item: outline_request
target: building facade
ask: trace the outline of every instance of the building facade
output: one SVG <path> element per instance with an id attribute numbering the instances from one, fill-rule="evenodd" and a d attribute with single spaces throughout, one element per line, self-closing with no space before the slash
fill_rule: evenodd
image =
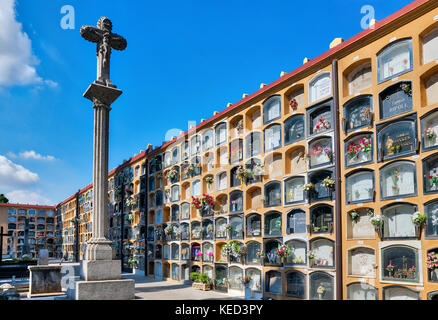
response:
<path id="1" fill-rule="evenodd" d="M 13 257 L 21 257 L 26 254 L 32 257 L 36 257 L 39 249 L 47 249 L 50 257 L 56 257 L 57 248 L 56 237 L 56 222 L 55 207 L 51 206 L 46 206 L 0 203 L 0 226 L 3 227 L 4 233 L 8 233 L 9 237 L 3 238 L 3 254 Z"/>
<path id="2" fill-rule="evenodd" d="M 123 259 L 125 268 L 134 267 L 157 279 L 188 283 L 191 271 L 207 273 L 213 281 L 215 290 L 243 296 L 246 281 L 254 298 L 269 297 L 276 299 L 438 299 L 438 86 L 438 1 L 417 0 L 349 40 L 335 39 L 326 52 L 289 73 L 282 73 L 278 80 L 243 98 L 159 147 L 149 147 L 109 173 L 108 238 L 113 241 L 114 257 Z M 92 206 L 92 186 L 88 186 L 56 207 L 62 221 L 62 254 L 72 260 L 76 251 L 82 260 L 86 241 L 90 238 Z"/>

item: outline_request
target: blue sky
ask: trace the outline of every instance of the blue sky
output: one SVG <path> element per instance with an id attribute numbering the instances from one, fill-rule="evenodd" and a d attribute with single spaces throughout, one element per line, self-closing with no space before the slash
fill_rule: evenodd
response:
<path id="1" fill-rule="evenodd" d="M 113 22 L 113 31 L 125 37 L 129 44 L 124 52 L 114 51 L 111 58 L 111 80 L 125 93 L 113 104 L 110 116 L 110 147 L 109 168 L 113 168 L 151 143 L 155 146 L 165 141 L 166 131 L 172 128 L 186 130 L 188 121 L 199 121 L 225 108 L 228 102 L 234 103 L 241 99 L 243 93 L 251 93 L 257 90 L 262 82 L 267 84 L 277 79 L 282 71 L 290 72 L 301 65 L 304 57 L 314 58 L 328 49 L 330 42 L 336 37 L 350 38 L 361 31 L 362 5 L 374 6 L 376 19 L 381 20 L 411 2 L 410 0 L 288 1 L 240 1 L 170 1 L 60 0 L 19 1 L 0 0 L 0 164 L 0 192 L 8 195 L 12 201 L 46 204 L 60 202 L 92 181 L 93 110 L 90 102 L 81 96 L 96 76 L 95 45 L 82 39 L 79 32 L 81 25 L 95 25 L 100 16 L 108 16 Z M 65 30 L 60 27 L 61 9 L 65 5 L 72 5 L 75 10 L 75 30 Z M 9 59 L 1 59 L 6 54 Z"/>

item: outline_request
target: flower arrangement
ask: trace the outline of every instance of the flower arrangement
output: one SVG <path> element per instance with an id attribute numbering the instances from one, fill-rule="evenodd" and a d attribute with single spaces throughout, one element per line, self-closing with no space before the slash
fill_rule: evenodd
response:
<path id="1" fill-rule="evenodd" d="M 376 227 L 379 227 L 383 225 L 383 219 L 381 215 L 374 215 L 374 216 L 370 218 L 370 222 Z"/>
<path id="2" fill-rule="evenodd" d="M 391 263 L 385 268 L 386 270 L 386 272 L 387 270 L 390 274 L 394 272 L 394 267 Z"/>
<path id="3" fill-rule="evenodd" d="M 207 185 L 211 186 L 213 184 L 214 180 L 215 179 L 211 176 L 209 176 L 205 178 L 205 180 L 207 184 Z"/>
<path id="4" fill-rule="evenodd" d="M 311 259 L 315 259 L 315 253 L 311 250 L 309 250 L 308 253 L 308 259 L 310 260 Z"/>
<path id="5" fill-rule="evenodd" d="M 359 219 L 360 215 L 356 210 L 352 210 L 354 211 L 349 212 L 349 215 L 351 219 L 354 222 L 352 223 L 357 223 L 358 219 Z"/>
<path id="6" fill-rule="evenodd" d="M 412 96 L 412 89 L 410 84 L 408 83 L 402 83 L 400 86 L 400 87 L 408 96 Z"/>
<path id="7" fill-rule="evenodd" d="M 438 254 L 434 252 L 431 252 L 427 254 L 427 260 L 426 262 L 428 270 L 432 271 L 436 269 L 438 269 Z"/>
<path id="8" fill-rule="evenodd" d="M 313 145 L 312 151 L 313 155 L 318 156 L 322 154 L 324 154 L 330 158 L 331 158 L 332 154 L 332 151 L 330 147 L 321 145 L 322 144 L 318 144 L 314 146 Z"/>
<path id="9" fill-rule="evenodd" d="M 173 230 L 172 226 L 167 226 L 164 230 L 165 234 L 168 236 L 172 235 Z"/>
<path id="10" fill-rule="evenodd" d="M 325 293 L 326 292 L 326 288 L 323 286 L 319 286 L 317 289 L 317 294 L 320 294 L 321 295 Z"/>
<path id="11" fill-rule="evenodd" d="M 427 138 L 431 141 L 432 141 L 436 138 L 436 134 L 433 128 L 427 128 L 425 134 Z"/>
<path id="12" fill-rule="evenodd" d="M 417 211 L 417 212 L 414 213 L 411 218 L 413 223 L 418 226 L 422 225 L 423 224 L 427 221 L 427 215 L 425 214 L 423 214 Z"/>
<path id="13" fill-rule="evenodd" d="M 310 191 L 314 189 L 315 187 L 313 183 L 310 183 L 303 185 L 303 190 L 306 191 Z"/>
<path id="14" fill-rule="evenodd" d="M 433 169 L 433 173 L 429 176 L 430 182 L 432 185 L 436 185 L 438 182 L 438 176 L 437 169 Z"/>
<path id="15" fill-rule="evenodd" d="M 203 196 L 201 200 L 203 206 L 207 206 L 206 205 L 210 206 L 214 206 L 215 202 L 212 196 L 211 196 L 207 194 L 203 194 Z"/>
<path id="16" fill-rule="evenodd" d="M 411 278 L 415 278 L 416 272 L 417 271 L 415 266 L 413 266 L 407 270 L 408 274 L 408 277 Z"/>
<path id="17" fill-rule="evenodd" d="M 243 180 L 246 178 L 252 176 L 251 171 L 248 170 L 242 166 L 239 166 L 236 173 L 237 177 L 239 178 L 241 183 L 241 187 L 243 187 Z"/>
<path id="18" fill-rule="evenodd" d="M 264 253 L 261 249 L 258 249 L 256 253 L 256 257 L 258 258 L 262 258 L 266 255 Z"/>
<path id="19" fill-rule="evenodd" d="M 138 264 L 138 260 L 134 258 L 130 258 L 128 261 L 128 265 L 136 265 Z"/>
<path id="20" fill-rule="evenodd" d="M 327 188 L 333 189 L 335 187 L 335 183 L 334 179 L 329 176 L 327 177 L 323 180 L 323 186 Z"/>
<path id="21" fill-rule="evenodd" d="M 236 125 L 236 129 L 239 135 L 243 130 L 243 119 L 240 119 L 237 123 Z"/>
<path id="22" fill-rule="evenodd" d="M 170 170 L 167 174 L 167 178 L 172 180 L 173 179 L 178 176 L 178 171 L 175 169 Z"/>
<path id="23" fill-rule="evenodd" d="M 351 143 L 348 147 L 346 152 L 347 152 L 350 157 L 350 158 L 354 158 L 356 156 L 361 152 L 369 153 L 372 150 L 371 137 L 364 137 L 363 139 L 359 140 L 358 144 Z"/>
<path id="24" fill-rule="evenodd" d="M 127 216 L 127 220 L 131 222 L 132 221 L 134 220 L 134 214 L 130 213 L 132 214 L 130 214 Z"/>
<path id="25" fill-rule="evenodd" d="M 193 197 L 192 195 L 192 201 L 191 203 L 192 207 L 196 208 L 197 209 L 201 209 L 202 207 L 202 200 L 198 197 Z"/>
<path id="26" fill-rule="evenodd" d="M 321 116 L 320 118 L 316 124 L 313 129 L 313 133 L 314 131 L 315 133 L 320 131 L 330 129 L 331 125 L 329 121 L 324 119 Z"/>
<path id="27" fill-rule="evenodd" d="M 233 240 L 229 240 L 226 244 L 222 246 L 221 251 L 222 254 L 227 256 L 231 256 L 237 259 L 241 257 L 241 249 L 238 242 L 237 242 Z"/>
<path id="28" fill-rule="evenodd" d="M 278 245 L 278 248 L 276 253 L 279 258 L 283 259 L 290 255 L 290 249 L 288 245 L 284 244 L 285 245 Z"/>
<path id="29" fill-rule="evenodd" d="M 253 165 L 253 168 L 251 172 L 253 176 L 260 176 L 264 175 L 264 168 L 265 168 L 263 164 L 261 164 L 257 163 Z"/>
<path id="30" fill-rule="evenodd" d="M 289 104 L 291 109 L 294 111 L 296 111 L 298 107 L 298 101 L 297 103 L 296 99 L 292 99 Z"/>
<path id="31" fill-rule="evenodd" d="M 231 231 L 232 229 L 232 228 L 231 224 L 227 224 L 225 227 L 225 228 L 227 231 Z"/>

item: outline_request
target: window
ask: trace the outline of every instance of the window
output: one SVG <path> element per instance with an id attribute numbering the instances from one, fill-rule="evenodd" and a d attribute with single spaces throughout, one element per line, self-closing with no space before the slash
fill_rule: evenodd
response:
<path id="1" fill-rule="evenodd" d="M 265 276 L 266 282 L 266 292 L 273 294 L 281 294 L 282 290 L 282 276 L 280 272 L 271 270 L 267 272 Z"/>
<path id="2" fill-rule="evenodd" d="M 433 61 L 438 60 L 438 28 L 434 28 L 433 30 L 429 32 L 424 36 L 422 38 L 422 42 L 423 64 L 426 64 Z"/>
<path id="3" fill-rule="evenodd" d="M 259 155 L 261 152 L 261 136 L 260 132 L 251 132 L 246 138 L 245 142 L 246 154 L 246 158 L 250 158 L 254 156 Z"/>
<path id="4" fill-rule="evenodd" d="M 265 207 L 277 206 L 281 206 L 281 183 L 277 181 L 272 181 L 265 185 L 265 193 L 264 191 L 265 197 Z"/>
<path id="5" fill-rule="evenodd" d="M 290 247 L 291 253 L 286 259 L 286 264 L 291 265 L 306 265 L 307 263 L 307 246 L 306 242 L 299 240 L 291 240 L 285 243 Z"/>
<path id="6" fill-rule="evenodd" d="M 346 177 L 346 196 L 348 204 L 354 203 L 361 202 L 373 201 L 374 197 L 374 176 L 373 171 L 369 171 L 361 170 L 362 171 L 357 171 L 351 174 Z"/>
<path id="7" fill-rule="evenodd" d="M 421 133 L 422 140 L 423 150 L 429 150 L 434 149 L 438 147 L 438 141 L 437 137 L 438 131 L 438 112 L 435 110 L 424 117 L 421 121 L 421 129 L 422 135 Z"/>
<path id="8" fill-rule="evenodd" d="M 357 247 L 359 248 L 354 248 L 348 251 L 348 275 L 356 277 L 374 277 L 375 275 L 376 259 L 374 250 L 370 248 L 362 247 Z"/>
<path id="9" fill-rule="evenodd" d="M 387 80 L 409 71 L 412 69 L 412 39 L 404 39 L 391 44 L 384 48 L 377 56 L 378 80 L 379 83 Z"/>
<path id="10" fill-rule="evenodd" d="M 174 243 L 171 246 L 171 259 L 174 260 L 179 260 L 179 245 Z"/>
<path id="11" fill-rule="evenodd" d="M 348 132 L 370 125 L 372 120 L 372 96 L 361 96 L 354 98 L 350 101 L 344 106 L 344 119 L 345 117 L 344 126 L 344 131 Z"/>
<path id="12" fill-rule="evenodd" d="M 243 192 L 238 190 L 234 191 L 230 194 L 230 212 L 239 212 L 243 211 Z"/>
<path id="13" fill-rule="evenodd" d="M 327 138 L 323 137 L 325 138 L 320 138 L 316 139 L 309 143 L 310 164 L 310 168 L 312 168 L 332 163 L 332 154 L 333 156 L 332 143 L 331 138 Z"/>
<path id="14" fill-rule="evenodd" d="M 347 285 L 347 299 L 350 300 L 378 300 L 378 292 L 376 288 L 366 283 L 354 283 Z"/>
<path id="15" fill-rule="evenodd" d="M 201 252 L 201 248 L 199 244 L 197 243 L 193 243 L 192 246 L 192 260 L 197 261 L 201 261 L 202 254 L 198 254 Z"/>
<path id="16" fill-rule="evenodd" d="M 182 158 L 183 161 L 188 159 L 190 154 L 190 145 L 189 141 L 185 141 L 183 145 Z"/>
<path id="17" fill-rule="evenodd" d="M 372 134 L 359 134 L 361 135 L 356 135 L 345 142 L 345 163 L 347 168 L 355 166 L 359 164 L 363 164 L 368 163 L 373 161 L 373 139 Z"/>
<path id="18" fill-rule="evenodd" d="M 286 274 L 286 295 L 289 296 L 299 298 L 303 298 L 303 300 L 306 296 L 306 276 L 302 273 L 298 271 L 293 271 Z"/>
<path id="19" fill-rule="evenodd" d="M 322 272 L 314 272 L 310 274 L 310 300 L 334 300 L 334 281 L 332 276 L 326 273 Z"/>
<path id="20" fill-rule="evenodd" d="M 194 157 L 191 162 L 192 176 L 193 177 L 200 175 L 201 175 L 202 171 L 201 158 L 199 157 Z"/>
<path id="21" fill-rule="evenodd" d="M 217 190 L 223 190 L 227 188 L 227 173 L 225 172 L 223 172 L 217 175 Z"/>
<path id="22" fill-rule="evenodd" d="M 232 168 L 230 172 L 230 186 L 231 188 L 240 186 L 241 184 L 239 177 L 237 175 L 237 171 L 239 168 L 239 166 Z"/>
<path id="23" fill-rule="evenodd" d="M 261 235 L 261 216 L 258 214 L 252 214 L 246 217 L 246 224 L 247 230 L 246 228 L 246 233 L 248 237 L 260 237 Z"/>
<path id="24" fill-rule="evenodd" d="M 166 168 L 170 166 L 171 164 L 171 154 L 170 152 L 166 152 L 164 156 L 164 167 Z"/>
<path id="25" fill-rule="evenodd" d="M 181 233 L 181 240 L 189 240 L 190 236 L 189 224 L 187 223 L 182 223 L 180 227 Z"/>
<path id="26" fill-rule="evenodd" d="M 322 99 L 331 95 L 331 77 L 329 72 L 325 72 L 317 76 L 309 82 L 309 103 L 312 103 Z"/>
<path id="27" fill-rule="evenodd" d="M 258 253 L 261 249 L 261 245 L 259 242 L 251 241 L 253 242 L 249 242 L 246 247 L 246 264 L 260 264 L 260 259 L 261 258 L 257 257 L 257 251 Z"/>
<path id="28" fill-rule="evenodd" d="M 203 151 L 206 151 L 212 148 L 213 146 L 213 130 L 210 129 L 206 131 L 205 132 L 203 136 Z"/>
<path id="29" fill-rule="evenodd" d="M 408 204 L 398 204 L 394 205 L 390 205 L 382 209 L 382 212 L 384 220 L 384 238 L 407 238 L 416 237 L 416 233 L 415 226 L 412 221 L 412 215 L 416 210 L 416 206 Z"/>
<path id="30" fill-rule="evenodd" d="M 196 197 L 196 196 L 200 196 L 201 194 L 201 184 L 200 180 L 196 180 L 192 182 L 192 195 Z"/>
<path id="31" fill-rule="evenodd" d="M 177 205 L 173 205 L 171 208 L 172 215 L 171 218 L 172 221 L 179 221 L 179 206 Z"/>
<path id="32" fill-rule="evenodd" d="M 8 209 L 8 215 L 16 215 L 17 211 L 14 207 L 13 209 Z"/>
<path id="33" fill-rule="evenodd" d="M 423 161 L 423 181 L 424 193 L 434 193 L 438 192 L 438 154 L 434 154 Z"/>
<path id="34" fill-rule="evenodd" d="M 261 275 L 261 271 L 257 269 L 253 268 L 249 268 L 245 270 L 246 274 L 246 276 L 251 278 L 249 285 L 252 291 L 257 292 L 261 292 L 261 282 L 262 280 Z"/>
<path id="35" fill-rule="evenodd" d="M 193 156 L 200 153 L 201 149 L 201 141 L 200 137 L 196 135 L 197 136 L 192 137 L 190 141 L 191 145 L 190 147 L 191 151 L 191 156 Z"/>
<path id="36" fill-rule="evenodd" d="M 203 262 L 205 262 L 212 263 L 214 260 L 214 255 L 213 246 L 212 244 L 207 242 L 202 244 Z"/>
<path id="37" fill-rule="evenodd" d="M 157 246 L 156 244 L 156 250 L 155 255 L 156 259 L 161 259 L 162 257 L 162 247 L 159 243 Z"/>
<path id="38" fill-rule="evenodd" d="M 427 221 L 425 226 L 426 234 L 427 237 L 438 237 L 438 201 L 434 201 L 425 205 L 425 212 L 427 215 Z"/>
<path id="39" fill-rule="evenodd" d="M 281 117 L 281 98 L 278 94 L 277 96 L 273 96 L 271 97 L 263 103 L 263 123 L 265 124 L 275 120 Z"/>
<path id="40" fill-rule="evenodd" d="M 162 190 L 161 192 L 160 190 L 156 192 L 155 197 L 155 202 L 156 206 L 160 206 L 163 205 L 163 195 Z"/>
<path id="41" fill-rule="evenodd" d="M 420 293 L 409 288 L 400 286 L 389 286 L 391 287 L 387 287 L 383 288 L 383 300 L 420 300 Z"/>
<path id="42" fill-rule="evenodd" d="M 264 150 L 266 153 L 274 150 L 281 147 L 281 125 L 279 124 L 275 124 L 270 126 L 264 130 Z"/>
<path id="43" fill-rule="evenodd" d="M 212 239 L 214 238 L 213 221 L 211 220 L 203 220 L 202 223 L 202 238 L 205 240 Z"/>
<path id="44" fill-rule="evenodd" d="M 379 94 L 380 115 L 380 119 L 385 119 L 408 111 L 412 110 L 413 106 L 412 91 L 412 82 L 409 81 L 405 81 L 394 84 L 387 88 Z"/>
<path id="45" fill-rule="evenodd" d="M 216 141 L 216 145 L 220 145 L 226 142 L 227 140 L 227 127 L 226 123 L 221 123 L 216 126 L 215 131 Z"/>
<path id="46" fill-rule="evenodd" d="M 190 258 L 190 248 L 188 244 L 182 244 L 181 247 L 181 260 L 189 260 Z"/>
<path id="47" fill-rule="evenodd" d="M 308 136 L 310 136 L 328 131 L 332 129 L 332 99 L 330 101 L 316 106 L 308 109 L 307 114 L 307 126 Z"/>
<path id="48" fill-rule="evenodd" d="M 233 140 L 230 144 L 230 158 L 229 160 L 231 164 L 238 162 L 242 160 L 243 160 L 243 144 L 242 139 L 235 139 L 237 140 Z"/>
<path id="49" fill-rule="evenodd" d="M 416 167 L 414 162 L 402 161 L 398 161 L 390 164 L 380 169 L 380 177 L 381 195 L 381 199 L 384 200 L 393 198 L 402 197 L 414 196 L 417 194 L 416 179 Z"/>
<path id="50" fill-rule="evenodd" d="M 265 174 L 265 170 L 262 166 L 261 160 L 254 158 L 249 161 L 245 164 L 245 168 L 250 171 L 251 171 L 252 174 L 250 176 L 246 177 L 246 182 L 247 184 L 251 184 L 256 183 L 261 181 L 261 176 Z"/>
<path id="51" fill-rule="evenodd" d="M 188 203 L 182 203 L 181 206 L 181 219 L 183 220 L 190 219 L 190 204 Z"/>
<path id="52" fill-rule="evenodd" d="M 217 218 L 215 222 L 215 238 L 218 239 L 226 239 L 227 237 L 227 230 L 226 228 L 227 224 L 227 220 L 224 218 Z"/>
<path id="53" fill-rule="evenodd" d="M 354 95 L 358 94 L 363 90 L 370 88 L 372 85 L 372 74 L 371 61 L 366 63 L 362 64 L 356 68 L 347 76 L 349 95 Z"/>
<path id="54" fill-rule="evenodd" d="M 314 189 L 310 190 L 310 199 L 313 201 L 318 201 L 327 200 L 331 199 L 333 190 L 329 188 L 326 188 L 323 184 L 324 179 L 328 177 L 333 178 L 334 175 L 332 170 L 319 170 L 309 175 L 309 176 L 308 180 L 314 185 Z"/>
<path id="55" fill-rule="evenodd" d="M 230 218 L 231 232 L 231 239 L 242 239 L 243 237 L 243 218 L 240 216 L 234 216 Z"/>
<path id="56" fill-rule="evenodd" d="M 179 280 L 179 265 L 175 263 L 173 264 L 172 265 L 172 280 Z"/>
<path id="57" fill-rule="evenodd" d="M 179 187 L 177 184 L 176 186 L 172 186 L 171 189 L 171 202 L 174 202 L 179 201 L 180 197 L 180 192 Z"/>
<path id="58" fill-rule="evenodd" d="M 331 240 L 323 238 L 318 238 L 310 241 L 310 247 L 313 255 L 313 259 L 310 259 L 310 267 L 334 267 L 334 242 Z"/>
<path id="59" fill-rule="evenodd" d="M 390 246 L 382 249 L 382 258 L 383 264 L 381 270 L 381 274 L 382 280 L 396 281 L 417 282 L 419 281 L 419 270 L 418 255 L 417 250 L 411 247 L 398 245 L 396 246 Z"/>
<path id="60" fill-rule="evenodd" d="M 163 216 L 162 212 L 162 208 L 158 208 L 156 211 L 156 215 L 155 220 L 156 218 L 155 224 L 159 224 L 163 222 L 163 217 L 161 216 Z"/>
<path id="61" fill-rule="evenodd" d="M 191 238 L 194 239 L 201 239 L 201 225 L 200 223 L 195 221 L 196 222 L 192 222 L 191 231 Z"/>
<path id="62" fill-rule="evenodd" d="M 273 212 L 268 214 L 265 216 L 265 236 L 280 236 L 282 233 L 282 222 L 281 213 L 277 212 Z"/>
<path id="63" fill-rule="evenodd" d="M 172 158 L 171 162 L 173 166 L 174 165 L 178 163 L 179 161 L 179 147 L 175 147 L 172 151 Z"/>
<path id="64" fill-rule="evenodd" d="M 297 115 L 291 117 L 285 121 L 284 128 L 284 135 L 285 145 L 287 145 L 301 140 L 305 138 L 305 134 L 304 115 Z"/>
<path id="65" fill-rule="evenodd" d="M 304 210 L 299 209 L 295 209 L 290 211 L 287 215 L 287 234 L 299 234 L 306 233 L 306 214 Z"/>
<path id="66" fill-rule="evenodd" d="M 243 289 L 243 287 L 241 279 L 243 279 L 243 271 L 241 268 L 234 266 L 229 268 L 230 281 L 229 284 L 230 289 L 241 290 Z"/>
<path id="67" fill-rule="evenodd" d="M 215 267 L 215 278 L 216 282 L 215 283 L 215 289 L 219 291 L 227 291 L 227 284 L 228 272 L 227 267 L 219 265 Z"/>
<path id="68" fill-rule="evenodd" d="M 163 258 L 166 260 L 168 260 L 170 256 L 170 246 L 168 245 L 164 245 Z"/>
<path id="69" fill-rule="evenodd" d="M 310 215 L 311 231 L 314 233 L 333 233 L 333 207 L 326 205 L 318 205 L 310 209 Z"/>

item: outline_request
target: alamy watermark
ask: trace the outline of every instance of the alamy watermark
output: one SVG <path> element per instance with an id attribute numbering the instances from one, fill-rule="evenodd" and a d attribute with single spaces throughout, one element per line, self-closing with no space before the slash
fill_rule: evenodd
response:
<path id="1" fill-rule="evenodd" d="M 71 5 L 65 5 L 61 7 L 60 13 L 63 15 L 61 19 L 60 24 L 61 28 L 65 30 L 71 29 L 75 29 L 75 10 L 73 6 Z"/>
<path id="2" fill-rule="evenodd" d="M 375 10 L 373 6 L 369 5 L 363 5 L 360 12 L 364 15 L 361 20 L 361 28 L 364 29 L 364 30 L 369 28 L 374 29 L 374 24 L 371 24 L 372 21 L 375 20 Z"/>

